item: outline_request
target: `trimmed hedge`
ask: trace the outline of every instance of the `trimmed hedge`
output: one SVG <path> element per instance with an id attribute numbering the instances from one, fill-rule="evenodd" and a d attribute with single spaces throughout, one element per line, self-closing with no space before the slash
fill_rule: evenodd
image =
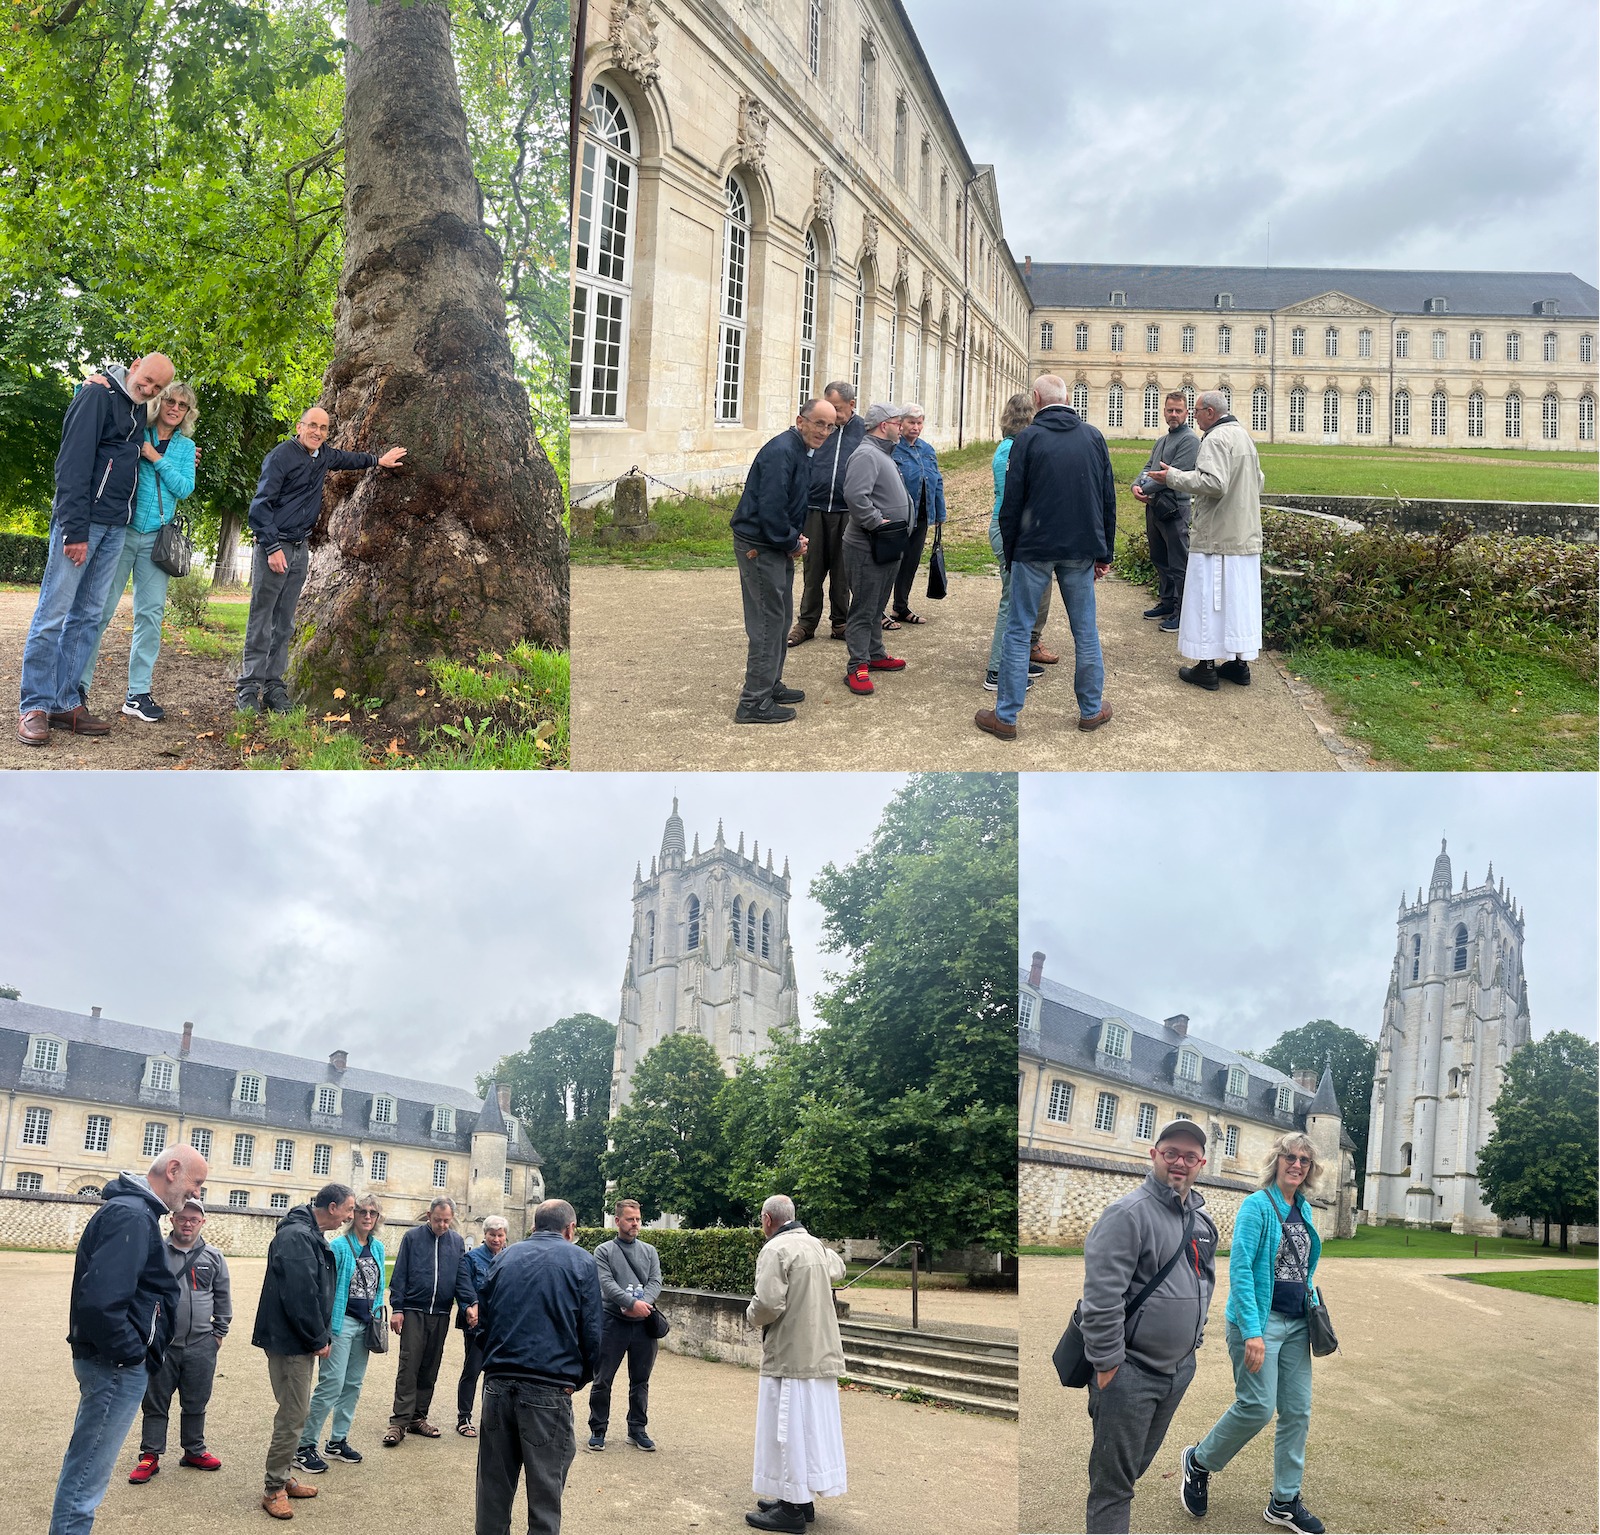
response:
<path id="1" fill-rule="evenodd" d="M 42 583 L 49 550 L 48 536 L 0 532 L 0 580 L 29 584 Z"/>
<path id="2" fill-rule="evenodd" d="M 710 1228 L 681 1230 L 643 1230 L 639 1235 L 658 1250 L 664 1285 L 673 1288 L 698 1289 L 737 1295 L 754 1294 L 757 1255 L 764 1242 L 759 1228 Z M 577 1243 L 591 1252 L 602 1242 L 615 1237 L 615 1231 L 602 1228 L 578 1228 Z"/>

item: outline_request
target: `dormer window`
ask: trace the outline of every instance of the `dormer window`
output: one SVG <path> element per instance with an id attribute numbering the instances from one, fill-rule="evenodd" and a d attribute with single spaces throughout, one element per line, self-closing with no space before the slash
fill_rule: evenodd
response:
<path id="1" fill-rule="evenodd" d="M 1283 1084 L 1278 1087 L 1276 1096 L 1275 1107 L 1277 1114 L 1286 1115 L 1292 1111 L 1293 1097 L 1292 1087 L 1288 1084 Z"/>
<path id="2" fill-rule="evenodd" d="M 1200 1057 L 1198 1052 L 1188 1049 L 1182 1049 L 1179 1054 L 1177 1069 L 1177 1076 L 1180 1081 L 1198 1082 L 1200 1078 Z"/>
<path id="3" fill-rule="evenodd" d="M 53 1037 L 33 1036 L 30 1041 L 27 1063 L 31 1070 L 55 1074 L 64 1070 L 65 1050 L 64 1042 Z"/>
<path id="4" fill-rule="evenodd" d="M 433 1121 L 433 1129 L 435 1134 L 453 1134 L 455 1129 L 454 1112 L 452 1107 L 439 1105 L 434 1108 Z"/>
<path id="5" fill-rule="evenodd" d="M 152 1057 L 147 1060 L 145 1083 L 146 1090 L 156 1092 L 171 1092 L 176 1088 L 177 1066 L 170 1058 Z"/>
<path id="6" fill-rule="evenodd" d="M 236 1079 L 235 1098 L 239 1103 L 257 1105 L 264 1101 L 264 1078 L 257 1073 L 240 1073 Z"/>
<path id="7" fill-rule="evenodd" d="M 1125 1025 L 1114 1020 L 1106 1020 L 1103 1025 L 1101 1039 L 1101 1049 L 1105 1055 L 1120 1059 L 1126 1058 L 1128 1051 L 1128 1031 Z"/>
<path id="8" fill-rule="evenodd" d="M 318 1115 L 331 1117 L 338 1116 L 341 1111 L 339 1087 L 328 1084 L 317 1086 L 315 1102 L 315 1111 Z"/>
<path id="9" fill-rule="evenodd" d="M 1123 290 L 1113 290 L 1110 294 L 1109 301 L 1112 306 L 1117 307 L 1126 307 L 1127 301 L 1127 293 Z"/>
<path id="10" fill-rule="evenodd" d="M 1037 1003 L 1037 999 L 1034 995 L 1024 992 L 1019 995 L 1018 1013 L 1019 1027 L 1025 1030 L 1033 1029 Z"/>
<path id="11" fill-rule="evenodd" d="M 1237 1066 L 1229 1067 L 1227 1076 L 1226 1093 L 1229 1097 L 1244 1098 L 1247 1093 L 1247 1073 L 1244 1068 Z"/>
<path id="12" fill-rule="evenodd" d="M 1215 307 L 1218 309 L 1231 309 L 1233 306 L 1233 297 L 1231 293 L 1218 293 L 1215 299 Z"/>
<path id="13" fill-rule="evenodd" d="M 393 1125 L 396 1121 L 396 1104 L 394 1098 L 387 1096 L 374 1097 L 372 1109 L 372 1123 L 376 1125 Z"/>

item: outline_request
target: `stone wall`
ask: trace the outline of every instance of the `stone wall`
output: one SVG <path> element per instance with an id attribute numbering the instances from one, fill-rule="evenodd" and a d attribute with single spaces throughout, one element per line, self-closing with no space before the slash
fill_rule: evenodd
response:
<path id="1" fill-rule="evenodd" d="M 89 1219 L 101 1207 L 100 1199 L 86 1196 L 25 1193 L 7 1189 L 0 1192 L 0 1247 L 48 1250 L 74 1250 Z M 204 1238 L 227 1256 L 264 1256 L 284 1212 L 256 1210 L 223 1209 L 209 1211 L 203 1231 Z"/>
<path id="2" fill-rule="evenodd" d="M 1405 532 L 1434 533 L 1446 516 L 1464 519 L 1479 533 L 1546 537 L 1569 542 L 1596 543 L 1598 507 L 1582 503 L 1515 503 L 1479 500 L 1402 500 L 1397 510 L 1394 498 L 1303 494 L 1268 494 L 1265 504 L 1292 510 L 1310 511 L 1371 524 L 1387 520 Z"/>
<path id="3" fill-rule="evenodd" d="M 751 1297 L 709 1291 L 663 1288 L 659 1300 L 660 1308 L 673 1326 L 661 1346 L 679 1355 L 760 1368 L 762 1343 L 760 1330 L 746 1326 L 744 1316 Z M 835 1311 L 841 1321 L 849 1318 L 849 1304 L 835 1299 Z"/>

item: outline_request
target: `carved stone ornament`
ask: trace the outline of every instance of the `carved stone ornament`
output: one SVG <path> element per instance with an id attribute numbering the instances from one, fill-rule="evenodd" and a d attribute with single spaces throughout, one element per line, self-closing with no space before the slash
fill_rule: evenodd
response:
<path id="1" fill-rule="evenodd" d="M 868 214 L 864 220 L 863 235 L 863 257 L 869 259 L 876 260 L 878 248 L 880 224 L 877 216 Z"/>
<path id="2" fill-rule="evenodd" d="M 1287 315 L 1304 316 L 1329 316 L 1382 317 L 1388 312 L 1340 292 L 1330 291 L 1287 307 L 1281 312 Z"/>
<path id="3" fill-rule="evenodd" d="M 951 294 L 947 288 L 942 293 L 939 324 L 943 328 L 947 328 L 950 322 L 951 308 Z"/>
<path id="4" fill-rule="evenodd" d="M 741 95 L 739 106 L 739 118 L 737 130 L 737 158 L 739 164 L 758 169 L 764 167 L 770 115 L 754 96 Z"/>
<path id="5" fill-rule="evenodd" d="M 831 223 L 833 215 L 838 182 L 833 173 L 819 166 L 814 169 L 814 201 L 817 217 L 827 223 Z"/>
<path id="6" fill-rule="evenodd" d="M 931 270 L 925 269 L 923 273 L 919 307 L 931 307 L 933 288 L 933 276 Z"/>
<path id="7" fill-rule="evenodd" d="M 896 247 L 895 285 L 897 289 L 901 284 L 908 283 L 910 251 L 908 247 L 902 245 Z"/>
<path id="8" fill-rule="evenodd" d="M 659 72 L 656 35 L 658 24 L 654 11 L 654 0 L 621 0 L 612 11 L 610 39 L 613 66 L 631 75 L 643 86 L 651 86 L 656 80 Z"/>

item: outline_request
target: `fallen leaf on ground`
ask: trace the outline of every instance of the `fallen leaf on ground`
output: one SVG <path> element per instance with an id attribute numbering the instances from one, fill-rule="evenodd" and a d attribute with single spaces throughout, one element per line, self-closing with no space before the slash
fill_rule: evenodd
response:
<path id="1" fill-rule="evenodd" d="M 346 691 L 340 687 L 333 690 L 333 697 L 336 699 L 342 699 L 346 697 Z"/>
<path id="2" fill-rule="evenodd" d="M 349 723 L 352 716 L 347 712 L 339 715 L 326 714 L 321 718 L 324 723 Z"/>
<path id="3" fill-rule="evenodd" d="M 419 688 L 415 690 L 416 696 L 424 696 L 426 692 L 426 688 Z"/>

